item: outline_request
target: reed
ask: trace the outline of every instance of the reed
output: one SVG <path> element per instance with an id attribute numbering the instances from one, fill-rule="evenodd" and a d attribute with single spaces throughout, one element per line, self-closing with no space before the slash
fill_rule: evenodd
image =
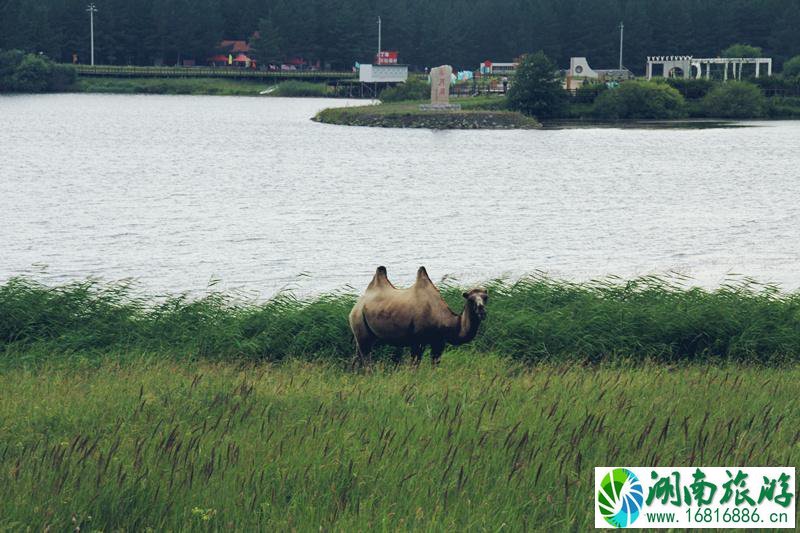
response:
<path id="1" fill-rule="evenodd" d="M 571 283 L 537 275 L 512 282 L 495 281 L 487 284 L 490 292 L 489 315 L 471 348 L 479 353 L 492 353 L 530 364 L 541 361 L 624 362 L 730 361 L 779 365 L 800 361 L 800 293 L 783 293 L 775 287 L 745 280 L 712 290 L 684 287 L 685 279 L 648 277 L 627 281 L 608 279 L 585 283 Z M 356 298 L 353 294 L 338 292 L 303 300 L 287 292 L 263 302 L 244 300 L 228 293 L 210 292 L 196 299 L 183 294 L 159 299 L 143 296 L 128 283 L 108 284 L 90 280 L 52 287 L 24 278 L 13 278 L 0 286 L 0 362 L 4 364 L 32 363 L 76 353 L 85 359 L 109 353 L 152 352 L 173 357 L 218 360 L 279 361 L 293 358 L 347 363 L 355 351 L 346 317 Z M 457 312 L 463 305 L 460 287 L 444 286 L 442 295 Z M 389 355 L 385 349 L 377 354 L 378 358 Z"/>
<path id="2" fill-rule="evenodd" d="M 34 370 L 19 368 L 0 373 L 0 530 L 292 530 L 303 531 L 432 530 L 586 531 L 593 520 L 593 467 L 616 465 L 791 465 L 800 465 L 800 366 L 779 369 L 725 364 L 594 366 L 554 363 L 524 366 L 500 356 L 455 350 L 439 368 L 379 365 L 370 373 L 351 373 L 329 363 L 242 364 L 174 361 L 145 356 L 120 366 L 111 355 L 96 367 L 46 365 Z"/>

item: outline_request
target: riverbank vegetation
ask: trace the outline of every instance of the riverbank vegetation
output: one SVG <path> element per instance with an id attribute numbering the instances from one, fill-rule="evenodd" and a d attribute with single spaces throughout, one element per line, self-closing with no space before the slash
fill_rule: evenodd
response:
<path id="1" fill-rule="evenodd" d="M 730 361 L 776 365 L 800 362 L 800 292 L 782 293 L 772 286 L 743 281 L 725 285 L 714 291 L 686 287 L 687 279 L 649 277 L 628 281 L 614 279 L 578 284 L 533 275 L 514 283 L 489 282 L 490 301 L 489 316 L 471 347 L 476 353 L 493 354 L 524 363 L 575 361 L 580 363 L 629 362 Z M 38 365 L 53 359 L 130 352 L 172 354 L 178 359 L 233 360 L 247 361 L 322 360 L 347 365 L 355 353 L 346 317 L 356 298 L 350 293 L 336 293 L 300 300 L 287 292 L 265 302 L 240 300 L 228 294 L 212 292 L 196 300 L 183 295 L 151 300 L 124 284 L 102 284 L 91 280 L 51 288 L 20 277 L 0 286 L 0 365 Z M 462 289 L 445 285 L 442 295 L 455 311 L 463 307 Z M 391 351 L 379 351 L 378 359 L 390 357 Z"/>
<path id="2" fill-rule="evenodd" d="M 326 84 L 297 81 L 286 81 L 275 84 L 255 80 L 215 78 L 122 78 L 100 77 L 81 77 L 67 90 L 73 92 L 128 94 L 212 95 L 231 96 L 257 96 L 261 95 L 287 97 L 321 97 L 334 96 Z"/>
<path id="3" fill-rule="evenodd" d="M 45 56 L 23 52 L 19 50 L 0 50 L 0 92 L 29 93 L 54 92 L 66 90 L 74 84 L 76 77 L 75 69 L 70 65 L 57 64 Z"/>
<path id="4" fill-rule="evenodd" d="M 121 78 L 99 77 L 80 77 L 77 81 L 69 90 L 73 92 L 127 94 L 157 94 L 180 95 L 218 95 L 241 96 L 258 96 L 260 92 L 265 90 L 270 86 L 262 81 L 239 80 L 215 78 Z"/>
<path id="5" fill-rule="evenodd" d="M 592 116 L 601 119 L 675 119 L 686 118 L 688 115 L 684 98 L 676 89 L 666 84 L 649 81 L 626 81 L 616 88 L 604 91 L 597 97 L 592 108 Z"/>
<path id="6" fill-rule="evenodd" d="M 797 366 L 777 369 L 730 365 L 662 365 L 591 367 L 554 362 L 523 368 L 498 355 L 453 351 L 436 370 L 425 362 L 420 368 L 379 366 L 370 373 L 354 373 L 323 363 L 249 364 L 175 362 L 152 351 L 119 364 L 116 356 L 92 365 L 54 365 L 0 372 L 0 528 L 60 531 L 296 530 L 301 531 L 435 530 L 584 531 L 593 526 L 593 467 L 600 465 L 795 465 L 800 463 L 800 371 Z"/>

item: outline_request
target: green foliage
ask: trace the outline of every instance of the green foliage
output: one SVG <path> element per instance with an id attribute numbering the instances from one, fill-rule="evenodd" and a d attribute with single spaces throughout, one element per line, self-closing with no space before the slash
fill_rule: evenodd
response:
<path id="1" fill-rule="evenodd" d="M 717 83 L 717 82 L 703 78 L 690 78 L 686 79 L 682 78 L 667 78 L 665 81 L 671 86 L 678 90 L 686 99 L 699 99 L 704 97 Z"/>
<path id="2" fill-rule="evenodd" d="M 52 64 L 45 59 L 29 53 L 16 68 L 11 80 L 12 89 L 17 92 L 30 92 L 34 93 L 47 91 L 50 82 L 52 71 Z"/>
<path id="3" fill-rule="evenodd" d="M 749 283 L 726 287 L 710 292 L 699 289 L 684 289 L 672 282 L 650 277 L 623 283 L 604 282 L 573 284 L 534 276 L 513 284 L 491 283 L 489 317 L 471 348 L 484 353 L 493 353 L 527 362 L 546 360 L 562 361 L 639 360 L 653 359 L 663 361 L 719 359 L 755 362 L 800 361 L 800 293 L 782 294 L 771 287 L 762 287 Z M 333 294 L 301 301 L 286 293 L 264 303 L 242 302 L 218 292 L 197 300 L 179 296 L 156 303 L 137 295 L 126 285 L 103 285 L 90 281 L 49 288 L 25 279 L 13 279 L 0 287 L 0 353 L 36 349 L 45 353 L 159 351 L 216 359 L 271 360 L 321 358 L 334 361 L 349 360 L 355 351 L 346 317 L 356 298 L 348 294 Z M 444 287 L 443 296 L 458 313 L 464 305 L 459 287 Z"/>
<path id="4" fill-rule="evenodd" d="M 286 81 L 277 85 L 277 89 L 269 95 L 273 96 L 294 97 L 324 97 L 329 95 L 328 87 L 324 84 L 299 81 Z"/>
<path id="5" fill-rule="evenodd" d="M 77 79 L 76 69 L 71 65 L 54 63 L 51 67 L 51 75 L 48 87 L 51 91 L 61 92 L 72 88 Z"/>
<path id="6" fill-rule="evenodd" d="M 767 100 L 766 113 L 770 118 L 783 119 L 800 119 L 800 97 L 772 97 Z"/>
<path id="7" fill-rule="evenodd" d="M 796 55 L 784 63 L 783 68 L 783 75 L 786 77 L 800 77 L 800 55 Z"/>
<path id="8" fill-rule="evenodd" d="M 76 77 L 75 69 L 70 65 L 63 65 L 55 64 L 46 57 L 34 54 L 26 54 L 18 50 L 12 50 L 4 51 L 0 50 L 0 92 L 13 92 L 34 93 L 50 91 L 62 91 L 74 84 Z"/>
<path id="9" fill-rule="evenodd" d="M 764 76 L 757 78 L 748 79 L 747 81 L 756 85 L 764 92 L 768 95 L 771 93 L 788 93 L 800 95 L 800 77 L 790 77 L 780 74 L 771 76 Z"/>
<path id="10" fill-rule="evenodd" d="M 724 49 L 721 53 L 721 57 L 732 58 L 748 58 L 763 57 L 763 52 L 762 48 L 745 44 L 733 44 Z"/>
<path id="11" fill-rule="evenodd" d="M 215 95 L 256 96 L 267 87 L 263 82 L 220 78 L 141 78 L 83 77 L 79 78 L 72 89 L 79 92 L 96 93 L 143 94 Z"/>
<path id="12" fill-rule="evenodd" d="M 406 82 L 384 89 L 380 94 L 381 101 L 386 102 L 413 101 L 430 99 L 430 94 L 431 90 L 430 85 L 423 80 L 416 78 L 409 78 Z"/>
<path id="13" fill-rule="evenodd" d="M 795 366 L 778 369 L 728 365 L 597 365 L 541 364 L 529 370 L 492 355 L 450 352 L 436 370 L 426 361 L 420 366 L 379 367 L 368 373 L 346 372 L 326 364 L 243 365 L 158 361 L 158 352 L 140 362 L 87 364 L 49 365 L 37 370 L 18 369 L 0 373 L 0 421 L 0 525 L 13 531 L 466 531 L 536 531 L 590 531 L 593 526 L 593 467 L 604 464 L 648 465 L 653 463 L 747 465 L 800 464 L 797 429 L 800 424 L 800 370 Z"/>
<path id="14" fill-rule="evenodd" d="M 508 102 L 509 108 L 539 118 L 557 117 L 563 114 L 567 103 L 567 93 L 563 90 L 561 80 L 556 65 L 540 50 L 539 52 L 525 55 L 517 69 L 508 92 Z"/>
<path id="15" fill-rule="evenodd" d="M 14 84 L 13 77 L 17 68 L 22 62 L 26 54 L 19 50 L 0 50 L 0 92 L 10 92 L 14 90 Z"/>
<path id="16" fill-rule="evenodd" d="M 702 108 L 705 115 L 709 117 L 720 118 L 757 118 L 765 116 L 766 100 L 759 88 L 751 83 L 742 81 L 732 81 L 720 85 L 711 90 L 702 101 Z"/>
<path id="17" fill-rule="evenodd" d="M 674 88 L 664 83 L 648 81 L 627 81 L 622 83 L 615 89 L 607 91 L 597 98 L 593 111 L 595 117 L 603 119 L 673 119 L 685 117 L 687 113 L 685 101 L 682 95 Z"/>

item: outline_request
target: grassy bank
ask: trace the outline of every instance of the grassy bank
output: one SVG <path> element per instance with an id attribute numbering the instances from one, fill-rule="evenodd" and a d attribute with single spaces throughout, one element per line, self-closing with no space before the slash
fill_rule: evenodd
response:
<path id="1" fill-rule="evenodd" d="M 267 80 L 232 79 L 218 78 L 121 78 L 99 77 L 80 77 L 70 89 L 75 92 L 96 93 L 131 94 L 211 95 L 238 96 L 259 96 L 262 91 L 269 91 L 268 96 L 309 97 L 322 97 L 332 95 L 325 84 L 300 81 L 286 81 L 277 83 Z"/>
<path id="2" fill-rule="evenodd" d="M 521 370 L 500 357 L 456 352 L 437 369 L 403 367 L 365 375 L 345 372 L 325 364 L 234 366 L 228 364 L 151 362 L 104 364 L 97 369 L 53 367 L 0 373 L 0 529 L 64 530 L 295 530 L 299 531 L 490 530 L 584 531 L 592 527 L 593 466 L 701 465 L 800 466 L 800 370 L 698 365 L 676 367 L 590 368 L 551 363 Z"/>
<path id="3" fill-rule="evenodd" d="M 385 103 L 374 105 L 325 109 L 313 119 L 319 122 L 331 124 L 358 126 L 440 129 L 531 129 L 540 127 L 539 123 L 533 118 L 505 109 L 505 99 L 501 97 L 455 99 L 451 102 L 461 104 L 462 109 L 457 111 L 424 111 L 418 106 L 428 102 L 422 101 Z"/>
<path id="4" fill-rule="evenodd" d="M 256 96 L 262 91 L 269 87 L 269 82 L 257 81 L 215 78 L 121 78 L 99 77 L 80 77 L 72 88 L 75 92 L 98 93 L 131 94 L 215 95 Z"/>
<path id="5" fill-rule="evenodd" d="M 735 361 L 770 364 L 800 362 L 800 293 L 781 293 L 774 287 L 745 282 L 727 285 L 713 291 L 683 287 L 684 279 L 648 277 L 629 281 L 604 280 L 578 285 L 535 275 L 515 283 L 489 282 L 489 314 L 471 348 L 481 353 L 492 353 L 522 362 L 561 361 L 597 362 L 602 361 Z M 346 317 L 356 298 L 353 294 L 337 293 L 300 301 L 288 292 L 265 302 L 242 301 L 223 293 L 211 293 L 200 299 L 183 296 L 155 299 L 140 295 L 124 284 L 104 284 L 88 281 L 50 288 L 20 277 L 0 285 L 0 365 L 37 365 L 57 356 L 136 352 L 169 353 L 180 359 L 197 358 L 225 360 L 278 361 L 292 358 L 338 362 L 349 362 L 355 351 Z M 444 298 L 456 312 L 463 308 L 462 289 L 443 286 Z M 391 355 L 384 350 L 377 357 Z"/>

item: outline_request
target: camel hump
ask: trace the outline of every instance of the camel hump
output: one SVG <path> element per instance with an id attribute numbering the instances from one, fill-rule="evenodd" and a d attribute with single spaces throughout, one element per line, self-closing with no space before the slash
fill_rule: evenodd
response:
<path id="1" fill-rule="evenodd" d="M 388 286 L 392 286 L 388 279 L 386 266 L 379 266 L 376 270 L 375 274 L 369 286 L 372 287 Z"/>
<path id="2" fill-rule="evenodd" d="M 417 283 L 432 283 L 432 282 L 429 277 L 425 267 L 424 266 L 420 266 L 417 273 Z"/>

